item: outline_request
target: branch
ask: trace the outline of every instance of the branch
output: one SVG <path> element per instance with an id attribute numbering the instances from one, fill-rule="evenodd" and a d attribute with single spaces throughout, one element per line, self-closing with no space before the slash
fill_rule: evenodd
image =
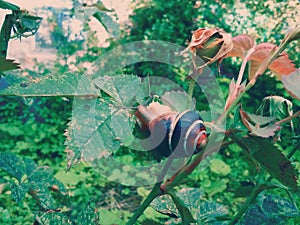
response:
<path id="1" fill-rule="evenodd" d="M 5 17 L 5 19 L 1 29 L 0 36 L 0 57 L 2 58 L 6 58 L 7 54 L 8 44 L 11 34 L 11 31 L 14 23 L 15 17 L 15 15 L 13 14 L 7 14 Z"/>
<path id="2" fill-rule="evenodd" d="M 162 189 L 163 193 L 169 193 L 167 192 L 173 188 L 173 187 L 177 186 L 182 182 L 183 178 L 185 178 L 191 173 L 192 173 L 195 168 L 208 156 L 216 152 L 220 149 L 220 146 L 218 144 L 221 142 L 215 142 L 216 146 L 214 147 L 213 147 L 207 151 L 205 149 L 199 153 L 195 155 L 193 159 L 188 164 L 183 167 L 176 173 L 170 178 L 165 181 L 166 182 L 161 185 L 161 191 Z M 228 146 L 229 144 L 230 143 L 226 142 L 222 144 L 221 148 L 224 146 Z M 212 136 L 213 135 L 209 136 L 212 137 Z"/>
<path id="3" fill-rule="evenodd" d="M 290 121 L 300 116 L 300 111 L 299 111 L 295 113 L 294 114 L 283 119 L 277 122 L 278 125 L 282 125 L 282 124 Z"/>

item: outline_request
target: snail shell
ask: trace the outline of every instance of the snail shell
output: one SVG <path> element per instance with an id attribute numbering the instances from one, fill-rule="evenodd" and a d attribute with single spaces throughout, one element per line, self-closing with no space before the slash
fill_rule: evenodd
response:
<path id="1" fill-rule="evenodd" d="M 171 110 L 168 106 L 162 105 L 156 102 L 152 102 L 149 106 L 139 106 L 135 114 L 139 120 L 140 126 L 142 130 L 150 133 L 147 149 L 150 149 L 155 151 L 158 158 L 167 157 L 171 155 L 176 158 L 187 157 L 199 152 L 207 145 L 207 133 L 202 119 L 198 113 L 194 111 L 188 110 L 179 113 Z"/>

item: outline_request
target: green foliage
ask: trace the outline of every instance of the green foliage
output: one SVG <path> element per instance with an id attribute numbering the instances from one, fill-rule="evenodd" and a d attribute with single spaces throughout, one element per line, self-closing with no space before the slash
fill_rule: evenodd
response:
<path id="1" fill-rule="evenodd" d="M 218 220 L 222 220 L 221 218 L 228 214 L 228 210 L 223 205 L 205 200 L 204 190 L 195 188 L 184 188 L 177 192 L 176 197 L 173 193 L 171 196 L 173 200 L 173 202 L 169 196 L 163 196 L 155 199 L 151 204 L 152 207 L 159 212 L 173 217 L 186 216 L 190 219 L 190 223 L 189 221 L 183 222 L 185 224 L 191 223 L 195 219 L 199 223 L 206 223 L 213 224 L 213 222 Z M 190 210 L 192 214 L 188 214 Z M 173 199 L 176 198 L 176 201 Z M 189 209 L 189 211 L 185 210 Z"/>
<path id="2" fill-rule="evenodd" d="M 43 209 L 48 210 L 56 208 L 55 203 L 53 197 L 49 194 L 49 190 L 53 189 L 56 192 L 62 194 L 66 194 L 66 191 L 62 183 L 61 183 L 53 177 L 46 167 L 38 167 L 34 162 L 34 161 L 26 158 L 20 159 L 13 154 L 9 153 L 1 153 L 0 158 L 0 168 L 13 177 L 18 181 L 11 183 L 11 187 L 12 197 L 16 202 L 21 202 L 25 196 L 26 193 L 29 193 L 37 202 L 39 206 Z"/>
<path id="3" fill-rule="evenodd" d="M 287 218 L 299 217 L 299 211 L 293 202 L 287 200 L 287 199 L 277 197 L 279 196 L 267 195 L 261 194 L 258 198 L 256 203 L 250 206 L 249 209 L 245 215 L 244 220 L 241 224 L 250 224 L 250 220 L 252 225 L 261 224 L 287 224 Z"/>
<path id="4" fill-rule="evenodd" d="M 0 8 L 5 9 L 14 10 L 18 10 L 21 9 L 17 6 L 11 3 L 1 0 L 0 3 Z"/>

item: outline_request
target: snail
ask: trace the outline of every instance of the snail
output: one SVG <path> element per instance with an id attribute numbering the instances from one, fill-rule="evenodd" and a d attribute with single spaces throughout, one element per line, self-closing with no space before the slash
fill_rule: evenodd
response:
<path id="1" fill-rule="evenodd" d="M 203 150 L 207 143 L 207 133 L 202 119 L 198 113 L 194 111 L 188 110 L 179 113 L 175 111 L 172 111 L 170 107 L 161 104 L 157 102 L 152 102 L 147 106 L 139 105 L 135 113 L 135 114 L 138 119 L 139 125 L 143 132 L 148 132 L 149 136 L 147 149 L 154 150 L 157 158 L 159 160 L 164 157 L 167 157 L 171 155 L 176 158 L 188 157 Z"/>

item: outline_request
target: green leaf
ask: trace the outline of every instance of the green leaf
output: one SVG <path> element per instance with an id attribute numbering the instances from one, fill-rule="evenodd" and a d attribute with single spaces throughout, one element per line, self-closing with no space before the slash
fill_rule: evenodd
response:
<path id="1" fill-rule="evenodd" d="M 118 75 L 114 76 L 107 76 L 99 77 L 94 80 L 95 85 L 101 90 L 108 94 L 114 101 L 120 104 L 120 106 L 127 107 L 132 107 L 136 100 L 136 96 L 140 90 L 141 79 L 136 76 L 132 75 Z"/>
<path id="2" fill-rule="evenodd" d="M 89 202 L 79 213 L 77 217 L 77 224 L 84 225 L 97 224 L 99 223 L 99 219 L 95 208 L 91 207 L 91 205 Z"/>
<path id="3" fill-rule="evenodd" d="M 110 36 L 114 37 L 118 37 L 120 33 L 120 29 L 118 24 L 115 22 L 114 22 L 112 18 L 105 13 L 103 12 L 97 12 L 93 14 L 93 17 L 95 17 L 105 29 L 108 33 Z"/>
<path id="4" fill-rule="evenodd" d="M 28 185 L 26 184 L 18 185 L 14 183 L 11 186 L 11 190 L 12 198 L 18 203 L 19 203 L 24 199 L 25 195 L 29 190 Z"/>
<path id="5" fill-rule="evenodd" d="M 23 162 L 15 155 L 11 153 L 0 152 L 0 169 L 4 170 L 7 173 L 11 176 L 16 178 L 17 179 L 19 183 L 21 183 L 22 177 L 25 175 L 24 170 L 24 162 Z"/>
<path id="6" fill-rule="evenodd" d="M 221 193 L 225 191 L 227 187 L 228 179 L 224 178 L 223 179 L 217 180 L 214 181 L 210 183 L 209 188 L 208 186 L 206 190 L 205 190 L 208 195 L 211 196 L 215 195 L 217 193 Z"/>
<path id="7" fill-rule="evenodd" d="M 266 137 L 274 136 L 276 131 L 280 129 L 279 125 L 275 123 L 276 117 L 272 116 L 273 117 L 266 117 L 258 115 L 251 114 L 246 112 L 241 108 L 240 109 L 240 116 L 241 120 L 247 129 L 251 132 L 251 134 L 261 137 Z"/>
<path id="8" fill-rule="evenodd" d="M 297 69 L 296 71 L 286 76 L 282 76 L 282 80 L 281 80 L 284 85 L 284 86 L 286 89 L 293 97 L 298 99 L 299 101 L 300 99 L 300 86 L 299 88 L 300 80 L 300 69 Z"/>
<path id="9" fill-rule="evenodd" d="M 182 200 L 173 193 L 171 192 L 168 194 L 170 195 L 180 214 L 182 219 L 182 224 L 187 225 L 191 223 L 195 222 L 195 220 L 192 215 L 188 208 L 187 208 Z"/>
<path id="10" fill-rule="evenodd" d="M 74 160 L 78 159 L 78 155 L 82 159 L 88 161 L 105 157 L 116 151 L 120 146 L 120 141 L 116 139 L 116 136 L 112 127 L 111 119 L 118 110 L 116 108 L 112 108 L 110 100 L 102 98 L 97 100 L 91 99 L 74 99 L 74 104 L 72 121 L 68 124 L 68 128 L 66 134 L 67 138 L 66 142 L 67 148 L 71 157 L 69 161 L 69 166 L 71 166 Z"/>
<path id="11" fill-rule="evenodd" d="M 234 193 L 234 197 L 247 197 L 249 196 L 249 192 L 250 194 L 254 188 L 254 184 L 251 182 L 247 182 L 243 181 L 245 182 L 240 182 L 241 184 L 241 186 L 240 186 L 236 189 Z"/>
<path id="12" fill-rule="evenodd" d="M 279 216 L 271 217 L 266 214 L 255 204 L 256 205 L 250 205 L 241 223 L 243 225 L 249 225 L 247 224 L 256 225 L 274 225 L 272 224 L 281 225 L 286 225 L 286 223 L 285 219 Z"/>
<path id="13" fill-rule="evenodd" d="M 39 223 L 37 224 L 48 225 L 48 224 L 55 225 L 73 225 L 73 224 L 65 214 L 61 212 L 50 212 L 52 213 L 46 212 L 38 212 L 35 216 L 35 220 Z"/>
<path id="14" fill-rule="evenodd" d="M 3 72 L 16 69 L 20 69 L 20 64 L 15 62 L 15 60 L 9 59 L 0 58 L 0 72 Z"/>
<path id="15" fill-rule="evenodd" d="M 14 10 L 12 11 L 19 10 L 20 8 L 20 7 L 11 3 L 1 0 L 0 1 L 0 8 L 5 9 Z"/>
<path id="16" fill-rule="evenodd" d="M 10 87 L 0 91 L 1 94 L 19 95 L 23 96 L 32 95 L 44 96 L 53 95 L 70 95 L 72 96 L 77 94 L 82 96 L 95 95 L 97 94 L 94 87 L 92 86 L 92 82 L 85 77 L 75 73 L 55 74 L 50 74 L 46 76 L 36 77 L 27 76 L 27 77 L 16 76 L 15 74 L 10 73 L 6 73 L 5 76 Z M 79 81 L 81 82 L 79 87 Z"/>
<path id="17" fill-rule="evenodd" d="M 28 176 L 28 182 L 29 192 L 38 203 L 41 208 L 47 210 L 52 209 L 56 209 L 57 207 L 56 203 L 54 199 L 51 194 L 50 190 L 52 190 L 61 194 L 66 194 L 67 192 L 62 183 L 56 179 L 54 177 L 51 170 L 48 169 L 50 168 L 44 167 L 36 167 L 36 168 L 30 176 Z"/>
<path id="18" fill-rule="evenodd" d="M 222 205 L 217 203 L 204 200 L 205 193 L 203 189 L 195 188 L 184 188 L 178 191 L 176 195 L 179 200 L 180 198 L 180 204 L 185 206 L 190 212 L 193 218 L 201 224 L 206 223 L 212 224 L 211 222 L 215 221 L 217 217 L 220 217 L 228 214 L 228 210 Z M 165 195 L 157 198 L 151 203 L 151 207 L 152 207 L 159 212 L 168 215 L 172 217 L 179 217 L 179 212 L 171 198 Z M 185 212 L 186 208 L 181 210 Z"/>
<path id="19" fill-rule="evenodd" d="M 21 129 L 15 126 L 11 126 L 10 124 L 0 124 L 0 130 L 4 132 L 7 132 L 9 135 L 17 137 L 15 136 L 18 136 L 23 135 L 24 133 Z"/>
<path id="20" fill-rule="evenodd" d="M 113 127 L 116 138 L 120 140 L 124 146 L 130 146 L 133 142 L 135 138 L 135 137 L 133 134 L 133 129 L 135 125 L 133 121 L 131 120 L 130 119 L 131 115 L 128 112 L 128 110 L 124 110 L 120 109 L 122 110 L 117 110 L 113 117 L 112 118 L 111 126 Z"/>
<path id="21" fill-rule="evenodd" d="M 296 206 L 291 202 L 284 198 L 282 198 L 276 195 L 268 195 L 260 194 L 257 199 L 257 203 L 250 206 L 243 219 L 242 224 L 260 225 L 261 224 L 278 224 L 283 225 L 287 224 L 286 218 L 299 217 L 300 212 Z"/>
<path id="22" fill-rule="evenodd" d="M 54 200 L 50 192 L 52 190 L 61 194 L 66 194 L 67 192 L 64 187 L 62 183 L 53 177 L 52 172 L 49 168 L 45 167 L 37 167 L 33 160 L 26 158 L 19 158 L 15 155 L 11 153 L 0 153 L 0 168 L 7 172 L 11 176 L 15 177 L 20 183 L 11 185 L 13 198 L 18 202 L 22 200 L 26 192 L 33 196 L 33 197 L 43 209 L 55 209 L 56 205 Z"/>
<path id="23" fill-rule="evenodd" d="M 262 103 L 258 109 L 259 114 L 263 116 L 275 117 L 280 120 L 281 120 L 293 114 L 293 109 L 292 111 L 293 106 L 292 102 L 280 96 L 268 96 L 263 99 Z"/>
<path id="24" fill-rule="evenodd" d="M 250 120 L 256 124 L 260 125 L 264 125 L 275 121 L 273 120 L 276 120 L 276 117 L 272 116 L 273 117 L 267 117 L 253 114 L 249 113 L 246 114 L 249 116 Z"/>
<path id="25" fill-rule="evenodd" d="M 177 196 L 181 199 L 185 206 L 191 210 L 193 214 L 196 214 L 199 205 L 201 200 L 201 197 L 204 196 L 204 192 L 202 189 L 194 188 L 184 188 L 177 192 Z M 151 205 L 155 210 L 164 214 L 169 215 L 173 217 L 179 217 L 179 212 L 169 196 L 165 195 L 164 195 L 157 198 L 155 198 Z"/>
<path id="26" fill-rule="evenodd" d="M 210 167 L 211 171 L 219 175 L 224 176 L 228 175 L 231 171 L 231 170 L 230 166 L 223 161 L 224 160 L 218 159 L 217 158 L 215 159 L 211 162 Z"/>
<path id="27" fill-rule="evenodd" d="M 206 224 L 212 224 L 213 221 L 216 221 L 217 218 L 220 217 L 227 215 L 229 213 L 227 208 L 225 206 L 215 202 L 204 201 L 200 203 L 199 212 L 199 216 L 198 214 L 197 218 L 201 219 L 197 221 L 201 222 L 199 221 L 203 222 L 199 224 L 202 224 L 204 221 L 205 223 Z"/>
<path id="28" fill-rule="evenodd" d="M 258 204 L 263 212 L 268 215 L 276 217 L 275 216 L 294 217 L 298 217 L 300 216 L 300 212 L 296 205 L 284 198 L 282 198 L 276 195 L 262 195 L 258 200 Z"/>
<path id="29" fill-rule="evenodd" d="M 180 91 L 170 91 L 172 92 L 167 92 L 162 95 L 161 98 L 163 104 L 166 105 L 167 105 L 176 111 L 181 112 L 185 110 L 194 110 L 195 108 L 195 102 L 190 98 L 186 92 Z"/>
<path id="30" fill-rule="evenodd" d="M 279 149 L 272 143 L 265 139 L 252 136 L 248 136 L 250 137 L 233 138 L 239 146 L 248 151 L 252 157 L 264 167 L 271 175 L 277 179 L 283 184 L 293 189 L 294 190 L 298 190 L 296 178 L 296 171 L 291 164 L 291 163 Z"/>

